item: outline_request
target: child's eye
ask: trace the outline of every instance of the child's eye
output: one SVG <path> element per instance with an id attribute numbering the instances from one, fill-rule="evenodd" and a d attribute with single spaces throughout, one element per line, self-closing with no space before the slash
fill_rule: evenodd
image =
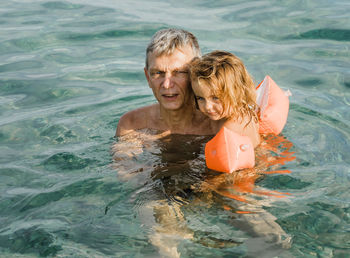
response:
<path id="1" fill-rule="evenodd" d="M 214 96 L 212 96 L 212 100 L 217 102 L 221 101 L 220 100 L 218 97 Z"/>
<path id="2" fill-rule="evenodd" d="M 204 98 L 199 96 L 196 96 L 196 100 L 200 101 L 204 100 Z"/>

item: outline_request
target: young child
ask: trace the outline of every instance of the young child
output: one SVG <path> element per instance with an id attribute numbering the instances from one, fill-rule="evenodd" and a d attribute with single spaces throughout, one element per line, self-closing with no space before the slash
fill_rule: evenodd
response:
<path id="1" fill-rule="evenodd" d="M 199 58 L 195 58 L 190 64 L 190 73 L 192 88 L 194 93 L 197 106 L 200 110 L 212 120 L 214 120 L 213 125 L 217 133 L 223 126 L 233 131 L 238 134 L 248 136 L 255 147 L 260 143 L 259 127 L 257 114 L 258 106 L 256 103 L 256 93 L 255 86 L 252 79 L 241 60 L 231 53 L 224 51 L 214 51 Z"/>

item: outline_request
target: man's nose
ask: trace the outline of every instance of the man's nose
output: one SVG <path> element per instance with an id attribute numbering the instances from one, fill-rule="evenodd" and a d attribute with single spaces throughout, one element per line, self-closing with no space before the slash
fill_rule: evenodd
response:
<path id="1" fill-rule="evenodd" d="M 172 75 L 169 73 L 165 73 L 163 84 L 163 87 L 166 88 L 170 88 L 172 85 Z"/>

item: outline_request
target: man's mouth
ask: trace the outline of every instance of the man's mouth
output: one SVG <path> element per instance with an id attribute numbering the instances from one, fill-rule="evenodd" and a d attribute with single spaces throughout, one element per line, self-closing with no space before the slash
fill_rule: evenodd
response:
<path id="1" fill-rule="evenodd" d="M 162 98 L 163 97 L 167 99 L 174 99 L 179 95 L 177 94 L 162 94 Z"/>

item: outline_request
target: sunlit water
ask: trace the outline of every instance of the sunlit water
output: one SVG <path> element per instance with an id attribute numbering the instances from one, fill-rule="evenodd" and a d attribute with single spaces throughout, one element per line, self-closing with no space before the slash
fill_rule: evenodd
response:
<path id="1" fill-rule="evenodd" d="M 226 257 L 252 255 L 261 245 L 249 245 L 256 237 L 249 233 L 250 227 L 240 228 L 240 221 L 245 221 L 248 201 L 276 219 L 276 223 L 293 239 L 290 249 L 276 250 L 279 257 L 347 257 L 350 252 L 349 212 L 350 106 L 350 42 L 350 2 L 345 0 L 276 1 L 145 1 L 81 0 L 59 1 L 12 0 L 0 2 L 0 256 L 10 257 L 47 256 L 96 257 L 154 257 L 159 255 L 157 247 L 152 242 L 155 214 L 147 212 L 151 203 L 161 204 L 163 199 L 180 209 L 183 216 L 179 224 L 194 234 L 193 238 L 169 236 L 170 240 L 177 239 L 177 249 L 182 257 Z M 204 53 L 217 49 L 230 50 L 242 59 L 257 82 L 268 74 L 284 89 L 290 89 L 292 93 L 288 122 L 283 132 L 282 143 L 287 142 L 289 159 L 274 166 L 281 173 L 266 173 L 260 178 L 248 175 L 234 181 L 221 175 L 215 175 L 205 169 L 203 154 L 204 138 L 176 136 L 150 142 L 128 167 L 122 154 L 114 163 L 110 151 L 116 141 L 113 137 L 120 116 L 126 111 L 155 102 L 143 74 L 145 48 L 151 36 L 159 29 L 174 26 L 187 29 L 197 36 Z M 275 157 L 285 157 L 284 145 L 278 145 L 271 155 Z M 215 182 L 226 182 L 228 189 L 216 192 Z M 265 247 L 257 254 L 268 257 L 273 254 Z M 242 185 L 254 186 L 243 189 Z"/>

